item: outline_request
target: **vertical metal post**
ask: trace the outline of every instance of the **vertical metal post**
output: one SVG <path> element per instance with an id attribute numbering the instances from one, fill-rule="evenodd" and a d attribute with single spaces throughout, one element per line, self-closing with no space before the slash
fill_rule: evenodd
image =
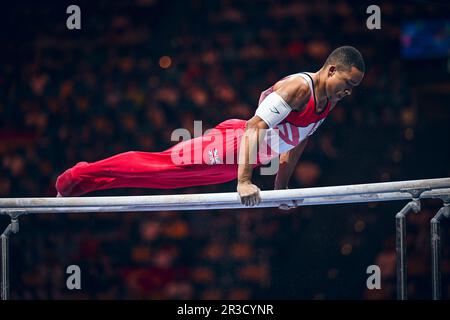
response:
<path id="1" fill-rule="evenodd" d="M 9 235 L 12 233 L 17 233 L 19 230 L 19 226 L 17 217 L 11 219 L 11 223 L 5 229 L 1 236 L 1 250 L 2 270 L 1 293 L 1 300 L 8 300 L 9 298 L 10 279 L 9 276 Z"/>
<path id="2" fill-rule="evenodd" d="M 441 300 L 441 272 L 440 268 L 441 262 L 441 235 L 440 224 L 444 217 L 448 217 L 450 213 L 450 207 L 446 206 L 440 209 L 435 216 L 431 219 L 431 234 L 432 274 L 432 296 L 433 300 Z"/>
<path id="3" fill-rule="evenodd" d="M 7 228 L 5 231 L 1 236 L 1 250 L 2 250 L 1 254 L 2 258 L 1 257 L 2 265 L 2 273 L 1 292 L 1 296 L 2 300 L 8 300 L 9 298 L 9 264 L 8 266 L 9 260 L 9 241 L 7 233 L 8 235 L 10 227 L 10 225 L 9 224 Z"/>
<path id="4" fill-rule="evenodd" d="M 401 211 L 396 214 L 396 248 L 397 262 L 396 266 L 397 276 L 397 300 L 407 300 L 407 260 L 406 253 L 406 216 L 411 210 L 417 213 L 420 211 L 420 201 L 416 199 L 411 201 L 402 208 Z"/>
<path id="5" fill-rule="evenodd" d="M 406 218 L 405 215 L 399 212 L 396 216 L 396 252 L 397 262 L 396 266 L 397 276 L 397 300 L 406 300 L 407 296 L 407 292 L 406 287 L 407 283 L 406 274 L 407 274 L 406 267 L 406 244 L 405 246 L 406 238 L 406 226 L 405 222 Z"/>

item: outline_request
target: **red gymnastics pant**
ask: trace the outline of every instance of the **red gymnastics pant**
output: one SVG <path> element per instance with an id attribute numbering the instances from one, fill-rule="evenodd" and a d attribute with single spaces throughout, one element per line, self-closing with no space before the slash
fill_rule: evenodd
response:
<path id="1" fill-rule="evenodd" d="M 224 183 L 236 179 L 238 167 L 237 160 L 238 150 L 245 128 L 246 120 L 236 119 L 230 119 L 219 124 L 212 130 L 199 137 L 181 142 L 162 152 L 146 152 L 132 151 L 119 154 L 93 163 L 81 162 L 69 169 L 59 176 L 56 182 L 56 188 L 60 196 L 77 196 L 98 190 L 117 188 L 144 188 L 171 189 Z M 261 164 L 258 157 L 256 167 Z"/>

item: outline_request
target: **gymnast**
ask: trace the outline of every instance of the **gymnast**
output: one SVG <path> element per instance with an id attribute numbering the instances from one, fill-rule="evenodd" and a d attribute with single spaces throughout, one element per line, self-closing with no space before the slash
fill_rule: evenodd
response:
<path id="1" fill-rule="evenodd" d="M 302 72 L 290 75 L 280 80 L 261 94 L 254 116 L 250 120 L 238 119 L 231 119 L 223 121 L 202 136 L 180 142 L 165 151 L 157 152 L 130 151 L 91 163 L 81 162 L 63 172 L 57 179 L 56 184 L 57 196 L 62 197 L 78 196 L 98 190 L 117 188 L 145 188 L 170 189 L 224 183 L 237 179 L 237 189 L 242 205 L 253 206 L 260 204 L 260 190 L 252 181 L 252 174 L 254 169 L 269 162 L 276 157 L 279 161 L 273 189 L 286 189 L 295 167 L 310 137 L 323 122 L 338 101 L 351 94 L 354 87 L 359 85 L 363 78 L 365 70 L 365 64 L 361 53 L 352 46 L 343 46 L 336 49 L 329 55 L 321 69 L 314 73 Z M 282 204 L 279 208 L 286 210 L 297 206 L 294 200 L 293 205 Z"/>

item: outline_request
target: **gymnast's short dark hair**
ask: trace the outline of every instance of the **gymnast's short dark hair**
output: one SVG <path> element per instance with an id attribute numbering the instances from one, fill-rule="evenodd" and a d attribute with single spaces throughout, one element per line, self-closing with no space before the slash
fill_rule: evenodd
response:
<path id="1" fill-rule="evenodd" d="M 343 70 L 348 71 L 353 66 L 362 72 L 365 72 L 365 65 L 364 60 L 360 52 L 355 48 L 351 46 L 342 46 L 335 49 L 328 57 L 324 65 L 325 66 L 331 65 L 336 65 L 338 70 Z"/>

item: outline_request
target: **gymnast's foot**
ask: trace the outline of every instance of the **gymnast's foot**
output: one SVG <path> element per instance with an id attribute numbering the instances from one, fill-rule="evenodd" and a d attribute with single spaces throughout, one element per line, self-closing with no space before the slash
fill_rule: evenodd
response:
<path id="1" fill-rule="evenodd" d="M 73 167 L 67 170 L 58 177 L 55 185 L 57 192 L 57 197 L 62 197 L 77 196 L 83 194 L 83 192 L 78 185 L 80 181 L 73 178 L 72 171 L 74 168 L 81 167 L 88 165 L 88 162 L 79 162 Z"/>

